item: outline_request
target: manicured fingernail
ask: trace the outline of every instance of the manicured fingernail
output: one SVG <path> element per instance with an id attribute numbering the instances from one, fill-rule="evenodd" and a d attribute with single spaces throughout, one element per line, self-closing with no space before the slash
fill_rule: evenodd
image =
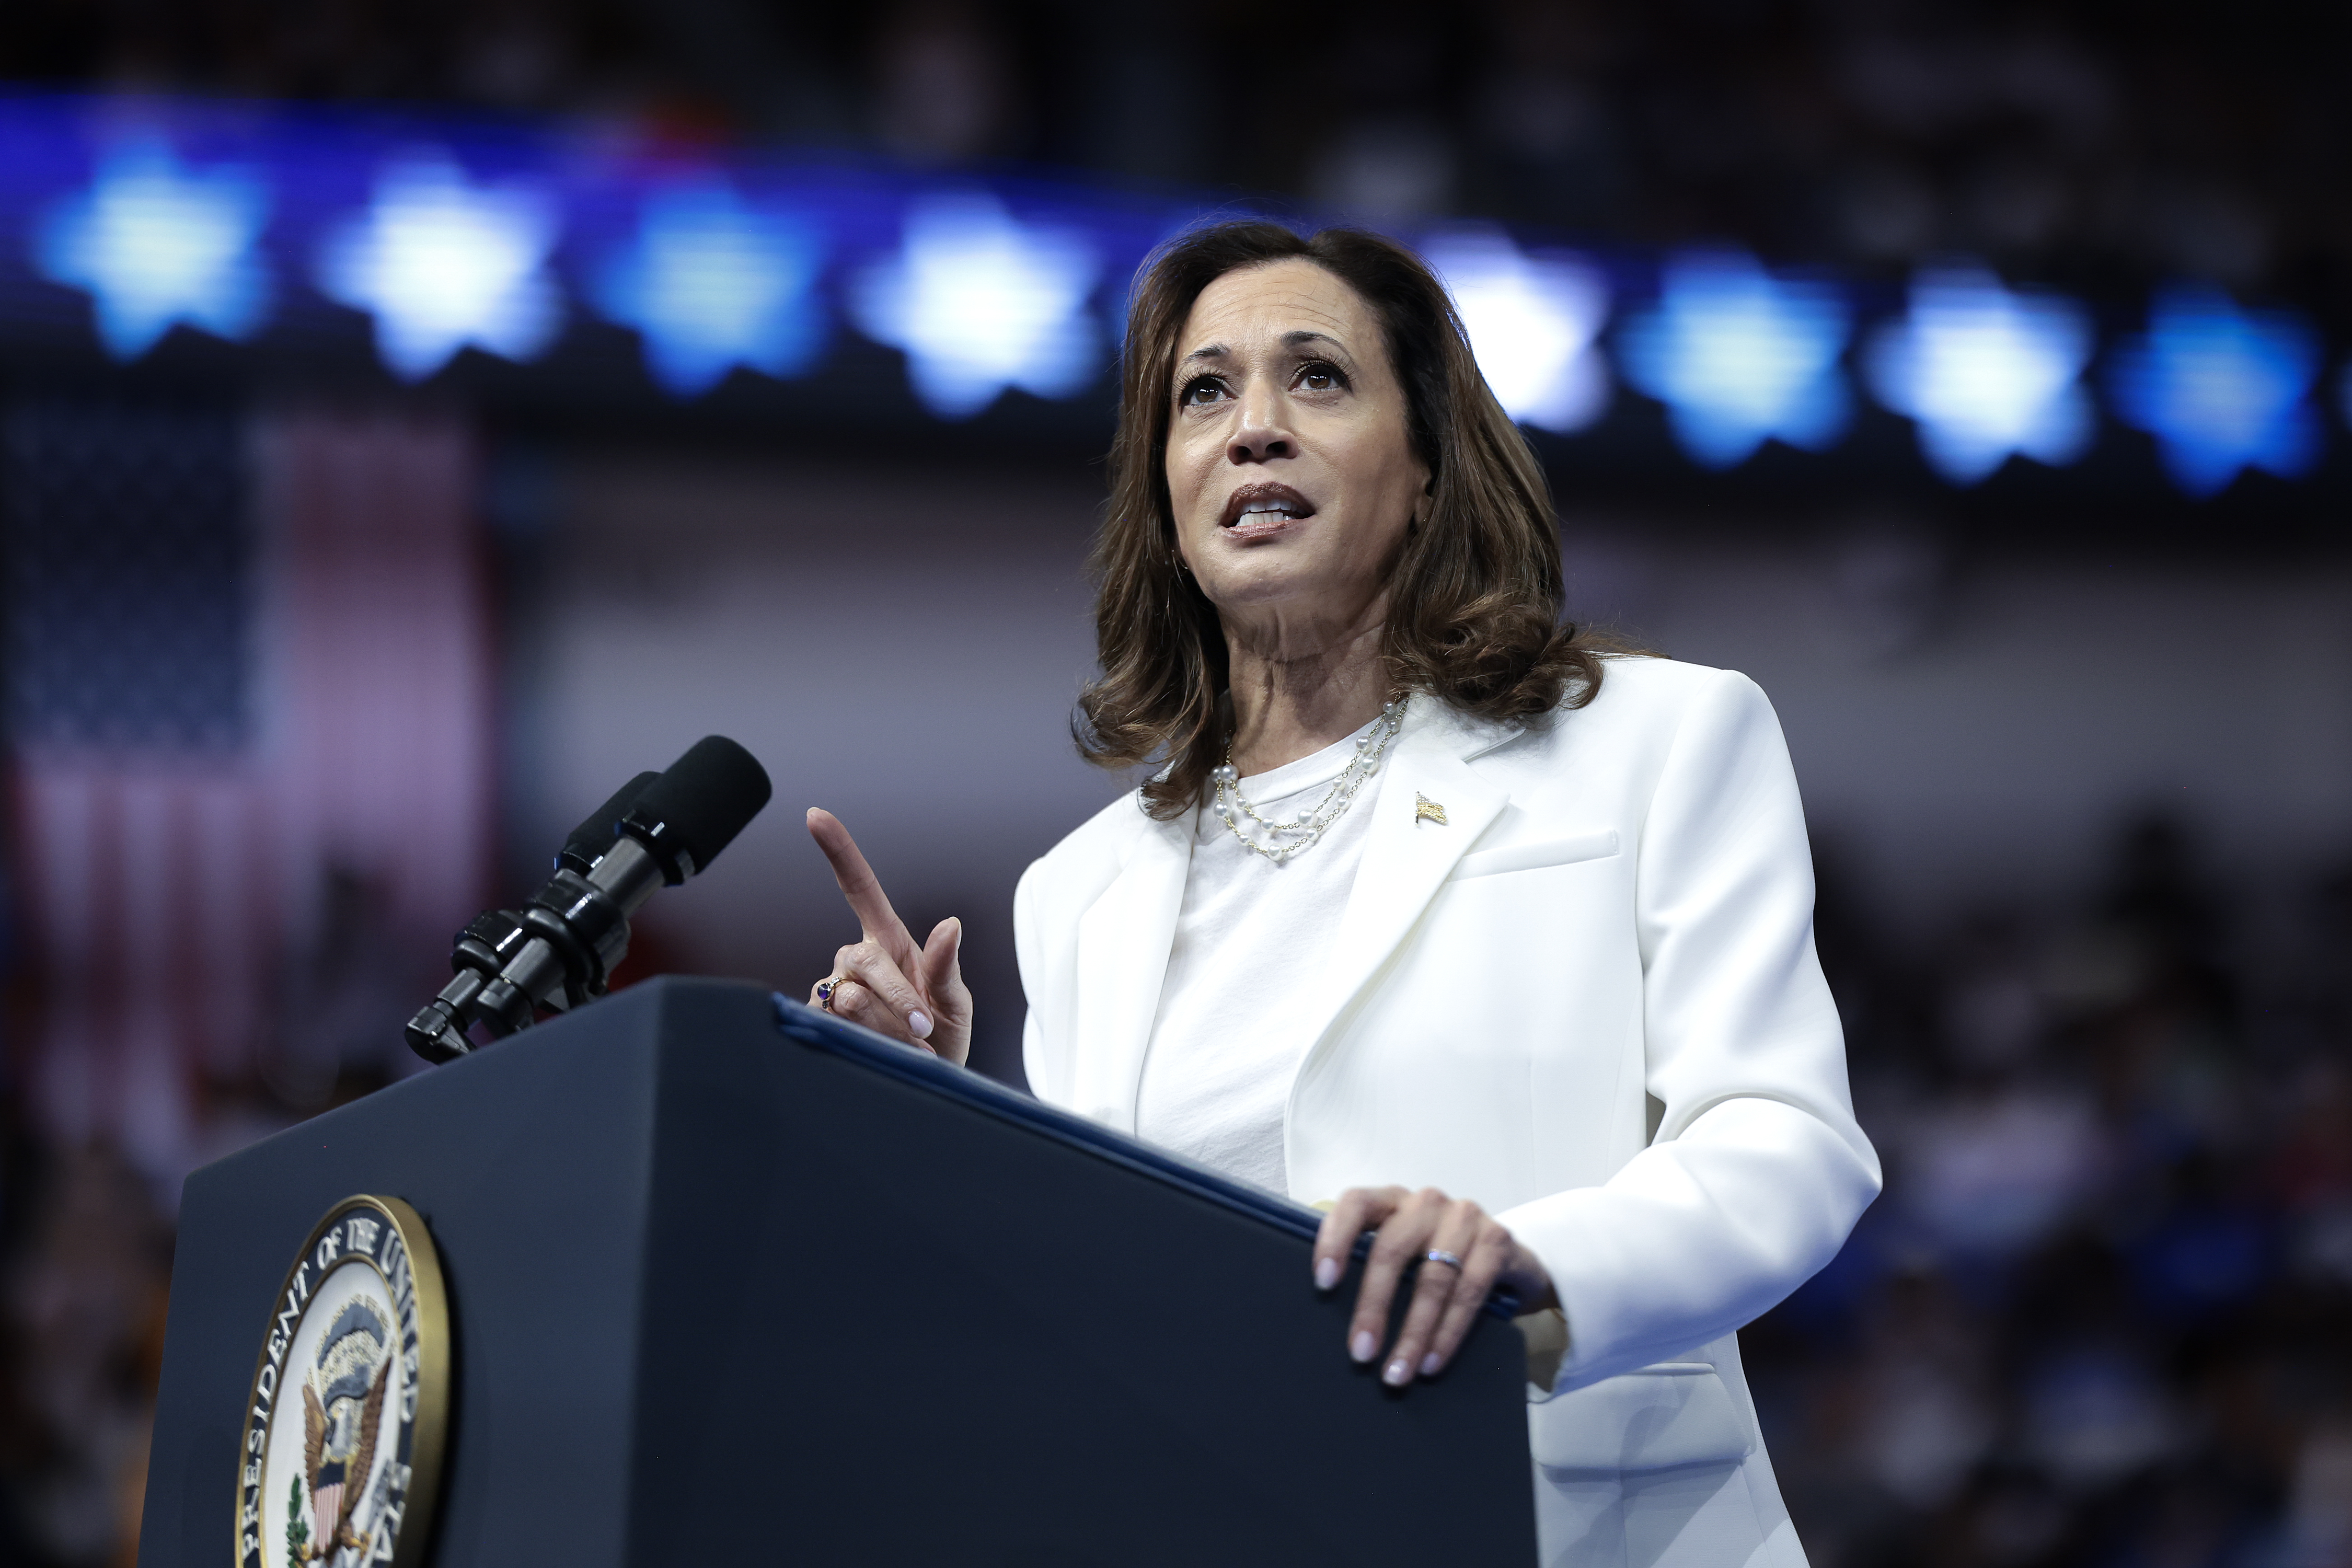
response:
<path id="1" fill-rule="evenodd" d="M 1431 1352 L 1423 1357 L 1420 1370 L 1421 1375 L 1425 1376 L 1433 1375 L 1438 1371 L 1441 1364 L 1441 1359 L 1436 1352 Z"/>
<path id="2" fill-rule="evenodd" d="M 1377 1340 L 1370 1331 L 1360 1331 L 1353 1339 L 1350 1349 L 1351 1357 L 1359 1363 L 1370 1362 L 1377 1351 Z"/>
<path id="3" fill-rule="evenodd" d="M 1340 1268 L 1337 1260 L 1326 1258 L 1316 1264 L 1314 1276 L 1317 1288 L 1320 1290 L 1330 1290 L 1338 1282 L 1340 1276 Z"/>
<path id="4" fill-rule="evenodd" d="M 1383 1372 L 1383 1382 L 1391 1386 L 1402 1386 L 1409 1378 L 1410 1369 L 1405 1360 L 1399 1358 L 1390 1363 Z"/>
<path id="5" fill-rule="evenodd" d="M 908 1021 L 911 1032 L 919 1037 L 927 1037 L 932 1031 L 932 1021 L 927 1014 L 919 1010 L 915 1010 L 909 1014 Z"/>

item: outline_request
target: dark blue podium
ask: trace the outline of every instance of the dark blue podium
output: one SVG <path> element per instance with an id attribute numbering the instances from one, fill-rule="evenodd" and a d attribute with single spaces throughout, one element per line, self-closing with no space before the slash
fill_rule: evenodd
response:
<path id="1" fill-rule="evenodd" d="M 1520 1337 L 1489 1318 L 1443 1377 L 1396 1394 L 1343 1354 L 1351 1282 L 1327 1297 L 1312 1290 L 1307 1262 L 1317 1215 L 746 984 L 676 979 L 651 982 L 297 1127 L 194 1174 L 185 1189 L 140 1557 L 142 1568 L 210 1568 L 229 1562 L 245 1390 L 287 1264 L 329 1205 L 357 1192 L 405 1198 L 428 1223 L 446 1277 L 455 1349 L 449 1437 L 426 1563 L 458 1565 L 958 1564 L 1529 1563 L 1535 1554 Z"/>

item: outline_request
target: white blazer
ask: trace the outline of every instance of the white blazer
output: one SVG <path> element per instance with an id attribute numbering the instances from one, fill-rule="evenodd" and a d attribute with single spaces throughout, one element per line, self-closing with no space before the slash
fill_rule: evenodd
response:
<path id="1" fill-rule="evenodd" d="M 1774 711 L 1746 676 L 1660 658 L 1612 658 L 1595 700 L 1536 727 L 1488 725 L 1415 696 L 1381 774 L 1353 808 L 1375 813 L 1353 891 L 1328 958 L 1298 974 L 1327 1004 L 1289 1097 L 1284 1130 L 1290 1195 L 1311 1203 L 1362 1184 L 1432 1185 L 1482 1204 L 1545 1262 L 1563 1304 L 1569 1345 L 1549 1386 L 1528 1386 L 1538 1531 L 1546 1564 L 1802 1565 L 1739 1368 L 1735 1334 L 1832 1258 L 1882 1183 L 1877 1158 L 1853 1115 L 1839 1022 L 1813 948 L 1811 867 L 1796 783 Z M 1024 1053 L 1031 1089 L 1042 1099 L 1133 1133 L 1140 1074 L 1189 868 L 1191 822 L 1154 822 L 1129 794 L 1097 815 L 1027 870 L 1015 894 L 1016 942 L 1029 1008 Z M 1417 795 L 1443 806 L 1444 824 L 1415 819 Z"/>

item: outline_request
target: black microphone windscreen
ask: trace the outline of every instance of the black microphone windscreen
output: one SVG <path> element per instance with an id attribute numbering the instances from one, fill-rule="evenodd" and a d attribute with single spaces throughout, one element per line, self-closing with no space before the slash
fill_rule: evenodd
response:
<path id="1" fill-rule="evenodd" d="M 714 734 L 697 742 L 640 795 L 625 816 L 641 837 L 650 835 L 649 847 L 672 856 L 681 854 L 691 861 L 689 873 L 703 870 L 768 803 L 772 792 L 770 778 L 756 759 L 734 741 Z"/>
<path id="2" fill-rule="evenodd" d="M 646 788 L 661 776 L 654 771 L 645 771 L 633 777 L 573 829 L 556 858 L 556 867 L 583 875 L 610 848 L 619 835 L 619 822 Z"/>

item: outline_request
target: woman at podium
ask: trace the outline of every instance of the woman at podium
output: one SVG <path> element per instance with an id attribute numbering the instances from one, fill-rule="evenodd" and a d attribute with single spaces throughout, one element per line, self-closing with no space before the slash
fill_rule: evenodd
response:
<path id="1" fill-rule="evenodd" d="M 1239 222 L 1183 235 L 1149 262 L 1132 296 L 1109 508 L 1096 555 L 1100 675 L 1080 700 L 1080 749 L 1105 767 L 1155 770 L 1029 868 L 1015 896 L 1029 1083 L 1038 1096 L 1303 1201 L 1329 1205 L 1313 1267 L 1328 1289 L 1360 1234 L 1377 1231 L 1344 1350 L 1400 1387 L 1441 1372 L 1494 1287 L 1512 1289 L 1558 1354 L 1528 1392 L 1544 1560 L 1699 1565 L 1802 1563 L 1741 1375 L 1735 1333 L 1830 1260 L 1881 1184 L 1877 1159 L 1852 1113 L 1839 1021 L 1813 949 L 1811 859 L 1793 772 L 1770 704 L 1744 675 L 1626 652 L 1564 623 L 1557 525 L 1539 464 L 1484 382 L 1443 286 L 1412 252 L 1371 234 Z M 811 999 L 860 1023 L 961 1060 L 971 1026 L 952 921 L 919 946 L 898 921 L 845 829 L 821 811 L 810 820 L 866 930 Z M 1401 1331 L 1382 1342 L 1397 1290 L 1412 1291 Z"/>

